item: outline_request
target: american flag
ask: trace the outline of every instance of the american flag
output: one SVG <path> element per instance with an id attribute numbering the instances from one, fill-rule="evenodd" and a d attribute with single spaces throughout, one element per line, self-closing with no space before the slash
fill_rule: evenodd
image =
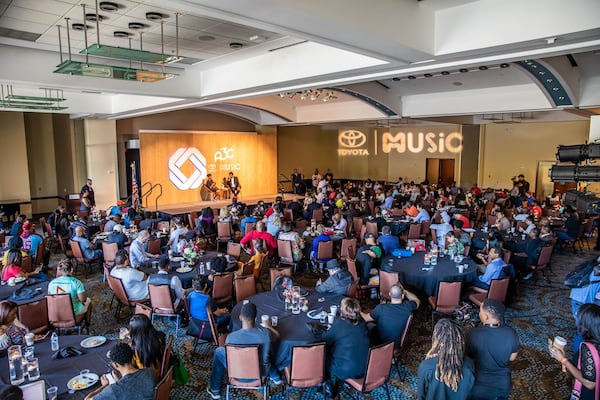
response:
<path id="1" fill-rule="evenodd" d="M 135 163 L 134 161 L 131 165 L 132 173 L 132 199 L 131 204 L 133 208 L 137 210 L 140 204 L 139 197 L 138 186 L 136 176 L 136 172 Z"/>

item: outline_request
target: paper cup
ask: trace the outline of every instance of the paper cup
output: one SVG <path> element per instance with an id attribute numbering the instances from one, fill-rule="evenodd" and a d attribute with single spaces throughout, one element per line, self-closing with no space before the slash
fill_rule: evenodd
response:
<path id="1" fill-rule="evenodd" d="M 270 316 L 265 314 L 261 316 L 261 322 L 262 326 L 266 327 L 270 325 L 269 324 Z"/>
<path id="2" fill-rule="evenodd" d="M 33 346 L 34 344 L 34 339 L 35 335 L 34 334 L 30 332 L 25 335 L 25 341 L 27 346 Z"/>
<path id="3" fill-rule="evenodd" d="M 330 306 L 330 313 L 334 315 L 334 316 L 337 315 L 338 306 L 337 305 L 334 305 Z"/>
<path id="4" fill-rule="evenodd" d="M 560 336 L 557 336 L 554 338 L 553 347 L 558 348 L 564 351 L 564 349 L 567 343 L 567 340 L 564 338 Z"/>
<path id="5" fill-rule="evenodd" d="M 458 270 L 461 275 L 464 271 L 464 265 L 460 264 L 462 265 L 458 265 Z"/>
<path id="6" fill-rule="evenodd" d="M 328 314 L 328 324 L 330 324 L 330 325 L 334 323 L 335 318 L 335 314 Z"/>

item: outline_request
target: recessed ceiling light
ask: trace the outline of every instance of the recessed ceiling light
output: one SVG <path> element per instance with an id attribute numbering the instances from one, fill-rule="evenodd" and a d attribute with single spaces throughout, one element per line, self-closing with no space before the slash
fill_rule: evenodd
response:
<path id="1" fill-rule="evenodd" d="M 121 38 L 127 38 L 131 36 L 132 35 L 128 32 L 122 31 L 114 31 L 113 34 L 114 37 Z"/>
<path id="2" fill-rule="evenodd" d="M 120 7 L 118 3 L 104 1 L 99 3 L 99 8 L 104 11 L 112 12 L 117 11 Z"/>
<path id="3" fill-rule="evenodd" d="M 503 63 L 499 65 L 501 66 L 499 67 L 504 68 L 508 68 L 510 65 L 507 63 Z"/>
<path id="4" fill-rule="evenodd" d="M 85 25 L 81 23 L 73 23 L 71 26 L 73 30 L 80 31 L 82 31 L 86 29 L 91 29 L 92 27 L 88 25 Z"/>
<path id="5" fill-rule="evenodd" d="M 462 68 L 460 69 L 459 70 L 460 73 L 465 73 L 469 72 L 469 70 L 465 68 Z"/>
<path id="6" fill-rule="evenodd" d="M 393 77 L 392 80 L 395 81 L 399 81 L 402 79 L 398 77 Z"/>
<path id="7" fill-rule="evenodd" d="M 128 25 L 129 29 L 137 30 L 141 30 L 148 26 L 144 24 L 139 22 L 130 22 Z"/>
<path id="8" fill-rule="evenodd" d="M 441 75 L 448 75 L 451 73 L 447 71 L 443 71 L 442 70 Z"/>
<path id="9" fill-rule="evenodd" d="M 158 12 L 148 12 L 145 14 L 146 18 L 146 19 L 154 21 L 159 21 L 167 17 L 163 14 Z"/>
<path id="10" fill-rule="evenodd" d="M 88 21 L 95 22 L 96 20 L 101 21 L 102 21 L 106 18 L 104 16 L 96 14 L 97 13 L 86 13 L 85 18 Z"/>
<path id="11" fill-rule="evenodd" d="M 197 38 L 201 41 L 212 41 L 216 39 L 214 36 L 208 35 L 202 35 Z"/>
<path id="12" fill-rule="evenodd" d="M 243 44 L 238 42 L 232 42 L 228 44 L 231 49 L 239 49 L 243 47 Z"/>
<path id="13" fill-rule="evenodd" d="M 478 69 L 484 71 L 482 70 L 486 70 L 489 68 L 486 66 L 482 66 L 478 67 Z"/>
<path id="14" fill-rule="evenodd" d="M 426 73 L 425 72 L 424 77 L 429 78 L 433 76 L 431 73 Z"/>
<path id="15" fill-rule="evenodd" d="M 409 76 L 408 75 L 408 79 L 412 80 L 416 79 L 416 76 L 411 76 L 413 75 Z"/>

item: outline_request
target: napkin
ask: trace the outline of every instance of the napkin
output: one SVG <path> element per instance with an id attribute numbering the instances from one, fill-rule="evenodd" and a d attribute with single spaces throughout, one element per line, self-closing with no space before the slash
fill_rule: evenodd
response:
<path id="1" fill-rule="evenodd" d="M 319 322 L 306 322 L 306 326 L 308 330 L 310 330 L 313 335 L 316 336 L 320 336 L 325 332 L 327 331 L 327 326 L 323 325 Z"/>
<path id="2" fill-rule="evenodd" d="M 67 346 L 55 352 L 51 357 L 53 359 L 62 359 L 77 356 L 84 354 L 84 352 L 83 351 L 73 347 Z"/>

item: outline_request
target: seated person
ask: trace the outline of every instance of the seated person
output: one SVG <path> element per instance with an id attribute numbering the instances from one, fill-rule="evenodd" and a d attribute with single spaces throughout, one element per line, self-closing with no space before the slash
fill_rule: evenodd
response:
<path id="1" fill-rule="evenodd" d="M 525 248 L 523 252 L 513 253 L 512 257 L 512 261 L 516 268 L 520 270 L 525 275 L 522 280 L 529 280 L 534 276 L 534 272 L 531 267 L 537 263 L 541 250 L 544 245 L 543 241 L 539 239 L 539 230 L 535 228 L 530 230 L 525 244 Z"/>
<path id="2" fill-rule="evenodd" d="M 387 256 L 391 255 L 392 251 L 400 248 L 399 238 L 396 236 L 391 234 L 391 229 L 389 225 L 384 225 L 382 228 L 382 234 L 378 237 L 377 241 L 383 250 L 383 255 Z"/>
<path id="3" fill-rule="evenodd" d="M 165 334 L 154 327 L 150 319 L 145 314 L 134 314 L 130 320 L 129 327 L 129 335 L 131 339 L 130 347 L 134 350 L 133 365 L 139 369 L 146 368 L 153 370 L 155 379 L 160 379 L 160 373 L 163 355 L 164 355 L 166 342 Z"/>
<path id="4" fill-rule="evenodd" d="M 347 222 L 345 218 L 339 213 L 335 213 L 332 218 L 333 226 L 332 226 L 334 230 L 337 230 L 346 232 Z"/>
<path id="5" fill-rule="evenodd" d="M 185 294 L 180 278 L 176 275 L 169 276 L 170 265 L 168 256 L 164 256 L 159 259 L 159 264 L 157 273 L 149 276 L 147 280 L 148 285 L 168 285 L 170 289 L 171 298 L 174 310 L 180 309 L 183 305 Z"/>
<path id="6" fill-rule="evenodd" d="M 245 251 L 249 254 L 254 254 L 254 241 L 259 239 L 265 242 L 267 247 L 268 252 L 270 257 L 274 257 L 277 244 L 275 238 L 265 230 L 265 225 L 263 221 L 258 221 L 256 225 L 256 230 L 254 230 L 245 235 L 241 240 L 240 243 Z"/>
<path id="7" fill-rule="evenodd" d="M 438 241 L 438 244 L 442 249 L 445 244 L 445 238 L 447 233 L 454 229 L 450 223 L 451 219 L 445 208 L 445 204 L 438 210 L 441 218 L 441 223 L 435 223 L 430 225 L 430 229 L 435 231 L 436 236 Z M 440 203 L 443 204 L 443 202 Z"/>
<path id="8" fill-rule="evenodd" d="M 127 236 L 122 232 L 123 228 L 123 226 L 119 224 L 118 224 L 114 226 L 112 231 L 105 240 L 108 243 L 116 243 L 118 247 L 118 249 L 124 249 L 126 244 L 128 240 Z"/>
<path id="9" fill-rule="evenodd" d="M 28 256 L 28 253 L 23 250 L 22 249 L 22 239 L 18 236 L 14 236 L 9 239 L 8 244 L 8 249 L 9 251 L 6 251 L 5 252 L 2 258 L 2 265 L 6 266 L 6 265 L 10 264 L 8 262 L 8 258 L 9 252 L 11 250 L 18 250 L 20 253 L 22 257 L 24 257 Z"/>
<path id="10" fill-rule="evenodd" d="M 98 249 L 95 249 L 91 242 L 85 237 L 85 230 L 82 226 L 78 226 L 75 231 L 76 232 L 76 236 L 72 238 L 72 240 L 78 242 L 83 255 L 85 259 L 89 259 L 89 260 L 98 258 L 102 257 L 102 250 Z"/>
<path id="11" fill-rule="evenodd" d="M 452 221 L 452 224 L 454 228 L 454 232 L 457 237 L 458 237 L 460 242 L 466 247 L 471 245 L 471 236 L 466 232 L 462 230 L 464 226 L 463 221 L 461 220 L 456 219 Z"/>
<path id="12" fill-rule="evenodd" d="M 19 215 L 13 224 L 12 224 L 10 232 L 10 236 L 14 237 L 19 236 L 22 231 L 22 228 L 23 224 L 26 220 L 26 215 Z"/>
<path id="13" fill-rule="evenodd" d="M 275 238 L 277 238 L 278 235 L 282 227 L 282 221 L 280 216 L 279 211 L 276 211 L 268 217 L 267 216 L 266 228 L 267 232 Z"/>
<path id="14" fill-rule="evenodd" d="M 212 312 L 219 332 L 227 331 L 229 323 L 231 317 L 227 308 L 218 308 L 212 300 L 210 296 L 211 287 L 206 276 L 200 276 L 199 279 L 194 279 L 192 283 L 193 291 L 187 295 L 187 299 L 189 307 L 190 316 L 192 320 L 188 329 L 188 335 L 195 336 L 205 340 L 212 340 L 212 332 L 209 323 L 207 305 Z"/>
<path id="15" fill-rule="evenodd" d="M 263 247 L 263 242 L 259 240 L 254 243 L 254 253 L 247 262 L 248 263 L 253 262 L 254 264 L 253 274 L 255 279 L 259 279 L 260 267 L 264 256 L 266 256 L 266 252 Z M 243 272 L 243 267 L 244 263 L 241 261 L 237 261 L 238 271 L 235 272 L 239 277 Z"/>
<path id="16" fill-rule="evenodd" d="M 142 231 L 146 231 L 150 230 L 151 231 L 154 225 L 158 220 L 155 215 L 155 214 L 148 211 L 147 210 L 144 214 L 144 219 L 140 221 L 139 226 L 139 230 Z"/>
<path id="17" fill-rule="evenodd" d="M 62 294 L 66 293 L 70 294 L 72 300 L 73 310 L 76 316 L 87 313 L 89 308 L 91 311 L 91 299 L 87 295 L 84 287 L 81 281 L 74 277 L 72 277 L 73 271 L 73 267 L 69 259 L 61 259 L 57 265 L 57 276 L 60 272 L 61 276 L 51 280 L 48 286 L 48 294 L 52 295 L 57 294 Z"/>
<path id="18" fill-rule="evenodd" d="M 364 237 L 365 245 L 361 246 L 357 251 L 356 256 L 357 272 L 360 277 L 360 285 L 367 285 L 369 282 L 371 268 L 377 268 L 377 263 L 382 255 L 382 250 L 376 243 L 374 236 L 367 232 Z"/>
<path id="19" fill-rule="evenodd" d="M 118 399 L 141 400 L 150 400 L 154 399 L 154 387 L 156 383 L 153 370 L 149 368 L 137 369 L 133 363 L 134 351 L 125 343 L 120 342 L 115 344 L 109 352 L 110 364 L 118 373 L 111 373 L 113 377 L 109 378 L 105 375 L 101 375 L 101 387 L 88 394 L 84 400 L 107 400 Z M 111 384 L 111 380 L 116 381 Z"/>
<path id="20" fill-rule="evenodd" d="M 540 232 L 539 239 L 543 241 L 545 245 L 551 244 L 553 239 L 553 234 L 549 225 L 541 225 L 540 228 Z M 597 248 L 594 250 L 598 250 Z M 597 236 L 600 237 L 600 235 Z"/>
<path id="21" fill-rule="evenodd" d="M 283 226 L 282 230 L 279 235 L 278 240 L 283 240 L 291 242 L 292 253 L 293 257 L 293 261 L 297 263 L 303 258 L 303 251 L 305 247 L 305 243 L 303 239 L 300 234 L 292 229 L 292 223 L 288 220 Z"/>
<path id="22" fill-rule="evenodd" d="M 409 216 L 409 217 L 414 218 L 419 214 L 419 210 L 415 207 L 412 201 L 408 201 L 405 206 L 404 209 L 404 213 Z"/>
<path id="23" fill-rule="evenodd" d="M 446 235 L 446 241 L 444 249 L 447 249 L 448 254 L 453 256 L 460 255 L 464 255 L 464 246 L 460 240 L 459 240 L 454 231 L 449 231 Z"/>
<path id="24" fill-rule="evenodd" d="M 179 241 L 179 236 L 185 236 L 188 231 L 187 227 L 184 226 L 181 220 L 178 217 L 175 221 L 175 228 L 170 234 L 169 240 L 166 246 L 171 250 L 176 253 L 180 252 Z"/>
<path id="25" fill-rule="evenodd" d="M 319 279 L 316 284 L 316 291 L 319 293 L 329 293 L 341 295 L 346 295 L 350 286 L 353 281 L 352 275 L 346 270 L 341 268 L 337 259 L 331 259 L 326 264 L 326 266 L 329 276 L 323 283 L 321 279 Z"/>
<path id="26" fill-rule="evenodd" d="M 391 303 L 382 303 L 378 305 L 369 313 L 361 313 L 362 317 L 367 323 L 372 322 L 376 324 L 371 331 L 372 342 L 379 344 L 384 343 L 390 340 L 394 340 L 396 349 L 400 347 L 400 342 L 402 334 L 405 328 L 409 317 L 420 305 L 420 301 L 416 295 L 404 289 L 401 283 L 396 283 L 391 288 L 389 294 L 391 299 Z"/>
<path id="27" fill-rule="evenodd" d="M 148 299 L 149 295 L 146 279 L 146 275 L 142 271 L 132 268 L 129 263 L 129 258 L 127 252 L 124 250 L 119 250 L 115 257 L 115 267 L 111 268 L 110 276 L 121 279 L 126 293 L 130 300 L 137 300 Z"/>
<path id="28" fill-rule="evenodd" d="M 109 215 L 108 219 L 104 227 L 104 232 L 109 233 L 111 233 L 116 225 L 120 225 L 121 221 L 121 217 L 118 213 L 117 215 Z"/>
<path id="29" fill-rule="evenodd" d="M 254 223 L 258 221 L 258 220 L 252 213 L 249 207 L 246 207 L 244 210 L 243 215 L 244 213 L 244 217 L 240 222 L 240 228 L 241 232 L 245 234 L 245 228 L 247 223 Z"/>
<path id="30" fill-rule="evenodd" d="M 130 263 L 133 268 L 146 268 L 151 266 L 152 260 L 160 257 L 160 255 L 148 253 L 145 248 L 145 244 L 149 239 L 149 234 L 147 230 L 141 230 L 136 237 L 132 242 L 130 246 Z"/>
<path id="31" fill-rule="evenodd" d="M 20 251 L 15 249 L 11 249 L 6 252 L 7 254 L 7 263 L 2 270 L 2 275 L 1 277 L 2 281 L 7 281 L 12 278 L 20 278 L 18 277 L 30 278 L 28 277 L 39 279 L 42 281 L 47 281 L 46 275 L 40 272 L 41 268 L 39 267 L 31 272 L 24 272 L 21 267 L 22 261 L 22 256 Z"/>
<path id="32" fill-rule="evenodd" d="M 532 229 L 536 228 L 535 223 L 534 225 L 534 220 L 532 216 L 528 216 L 526 220 L 525 219 L 526 228 L 524 228 L 520 226 L 518 227 L 518 231 L 520 232 L 528 235 Z"/>
<path id="33" fill-rule="evenodd" d="M 496 222 L 492 226 L 496 227 L 499 231 L 506 231 L 511 228 L 511 223 L 509 219 L 505 216 L 504 211 L 497 211 L 496 216 Z"/>
<path id="34" fill-rule="evenodd" d="M 229 334 L 226 339 L 226 345 L 259 345 L 260 359 L 262 363 L 262 371 L 268 371 L 270 376 L 276 380 L 279 379 L 278 374 L 275 368 L 271 368 L 270 357 L 271 343 L 279 337 L 278 332 L 270 326 L 255 326 L 257 310 L 255 305 L 249 302 L 242 305 L 240 313 L 240 317 L 242 328 Z M 223 376 L 226 371 L 226 356 L 225 347 L 218 347 L 214 352 L 212 372 L 207 390 L 212 399 L 220 399 L 220 388 Z"/>
<path id="35" fill-rule="evenodd" d="M 16 303 L 6 300 L 0 302 L 0 350 L 5 350 L 14 345 L 20 345 L 25 342 L 24 337 L 29 331 L 17 318 L 17 311 L 18 307 Z"/>
<path id="36" fill-rule="evenodd" d="M 422 203 L 418 203 L 416 206 L 418 213 L 413 219 L 414 224 L 415 223 L 420 223 L 430 221 L 430 216 L 426 209 L 425 210 Z"/>
<path id="37" fill-rule="evenodd" d="M 503 250 L 498 246 L 490 247 L 487 258 L 479 253 L 478 256 L 483 262 L 478 268 L 482 275 L 480 275 L 473 285 L 484 290 L 488 290 L 492 279 L 496 279 L 501 278 L 503 269 L 506 265 L 502 257 L 503 255 Z"/>
<path id="38" fill-rule="evenodd" d="M 28 221 L 23 224 L 23 232 L 21 233 L 21 237 L 23 244 L 23 250 L 27 252 L 29 256 L 31 256 L 34 261 L 37 255 L 38 250 L 43 252 L 42 264 L 46 267 L 48 266 L 50 256 L 50 252 L 45 248 L 40 248 L 40 246 L 43 242 L 43 237 L 35 232 L 35 225 Z"/>
<path id="39" fill-rule="evenodd" d="M 318 244 L 321 242 L 326 242 L 331 240 L 330 236 L 324 233 L 325 229 L 324 225 L 319 224 L 316 228 L 316 232 L 318 235 L 313 239 L 312 244 L 311 259 L 316 260 L 323 262 L 329 261 L 329 258 L 323 258 L 317 259 L 318 251 Z"/>
<path id="40" fill-rule="evenodd" d="M 563 227 L 555 230 L 556 234 L 560 242 L 568 241 L 572 241 L 576 240 L 579 234 L 579 220 L 576 212 L 569 206 L 567 206 L 564 211 L 564 216 L 567 216 Z"/>

